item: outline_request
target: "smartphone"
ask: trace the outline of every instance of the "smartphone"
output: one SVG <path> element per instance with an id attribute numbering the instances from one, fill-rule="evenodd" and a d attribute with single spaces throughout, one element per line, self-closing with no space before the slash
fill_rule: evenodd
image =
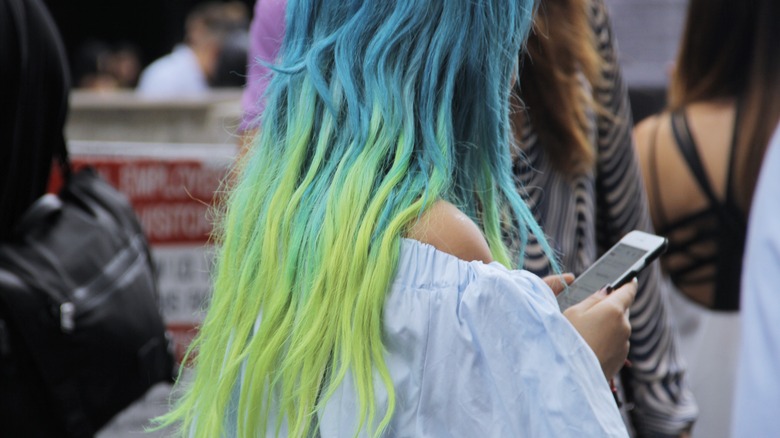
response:
<path id="1" fill-rule="evenodd" d="M 602 288 L 606 286 L 616 289 L 635 278 L 639 272 L 666 251 L 668 243 L 666 238 L 639 231 L 632 231 L 626 235 L 583 273 L 562 293 L 557 298 L 561 311 L 565 310 L 569 307 L 578 303 Z"/>

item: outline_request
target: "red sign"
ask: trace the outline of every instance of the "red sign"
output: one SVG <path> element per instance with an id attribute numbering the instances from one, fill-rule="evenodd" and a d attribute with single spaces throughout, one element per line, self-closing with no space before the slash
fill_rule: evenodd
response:
<path id="1" fill-rule="evenodd" d="M 173 338 L 176 356 L 180 360 L 197 331 L 198 326 L 202 320 L 211 290 L 211 269 L 214 250 L 209 242 L 214 216 L 213 211 L 221 185 L 229 170 L 235 150 L 233 146 L 215 145 L 197 145 L 190 148 L 185 145 L 101 144 L 87 144 L 82 149 L 78 143 L 70 147 L 73 168 L 89 165 L 97 169 L 103 177 L 129 198 L 138 216 L 151 245 L 151 250 L 157 269 L 161 308 L 168 329 Z"/>

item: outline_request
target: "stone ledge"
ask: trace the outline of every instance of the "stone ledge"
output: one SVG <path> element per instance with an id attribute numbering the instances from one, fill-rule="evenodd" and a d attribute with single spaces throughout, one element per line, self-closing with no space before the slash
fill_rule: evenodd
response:
<path id="1" fill-rule="evenodd" d="M 76 91 L 71 94 L 69 119 L 66 125 L 66 137 L 71 140 L 152 142 L 167 143 L 237 143 L 236 133 L 241 117 L 241 89 L 228 90 L 216 90 L 207 94 L 180 99 L 151 99 L 138 96 L 132 92 L 102 93 Z"/>

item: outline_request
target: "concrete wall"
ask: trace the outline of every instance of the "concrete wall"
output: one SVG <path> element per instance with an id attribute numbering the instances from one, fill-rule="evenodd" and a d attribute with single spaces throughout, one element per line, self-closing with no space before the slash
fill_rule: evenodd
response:
<path id="1" fill-rule="evenodd" d="M 236 143 L 237 139 L 235 135 L 241 116 L 240 100 L 241 90 L 220 90 L 195 98 L 168 100 L 154 100 L 140 98 L 132 92 L 110 93 L 102 93 L 75 91 L 71 93 L 69 118 L 66 127 L 66 135 L 69 140 L 169 143 Z"/>
<path id="2" fill-rule="evenodd" d="M 620 60 L 625 76 L 630 86 L 650 87 L 666 85 L 668 72 L 675 58 L 684 23 L 687 4 L 687 0 L 605 0 L 610 9 L 613 26 L 618 42 Z"/>

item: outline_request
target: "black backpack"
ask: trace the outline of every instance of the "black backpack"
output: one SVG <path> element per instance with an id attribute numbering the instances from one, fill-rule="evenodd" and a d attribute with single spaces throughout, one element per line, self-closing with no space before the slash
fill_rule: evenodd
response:
<path id="1" fill-rule="evenodd" d="M 157 382 L 172 380 L 173 364 L 158 303 L 156 280 L 147 242 L 128 200 L 89 168 L 72 175 L 62 132 L 67 108 L 67 65 L 54 25 L 40 0 L 0 0 L 0 171 L 0 373 L 0 437 L 89 437 Z M 66 182 L 59 195 L 43 195 L 53 157 L 59 158 Z"/>
<path id="2" fill-rule="evenodd" d="M 117 413 L 142 395 L 156 382 L 172 380 L 173 362 L 159 309 L 155 275 L 146 239 L 127 199 L 106 182 L 90 167 L 70 176 L 60 195 L 45 195 L 28 210 L 17 228 L 19 239 L 0 245 L 0 436 L 34 436 L 37 430 L 41 436 L 90 437 Z"/>

